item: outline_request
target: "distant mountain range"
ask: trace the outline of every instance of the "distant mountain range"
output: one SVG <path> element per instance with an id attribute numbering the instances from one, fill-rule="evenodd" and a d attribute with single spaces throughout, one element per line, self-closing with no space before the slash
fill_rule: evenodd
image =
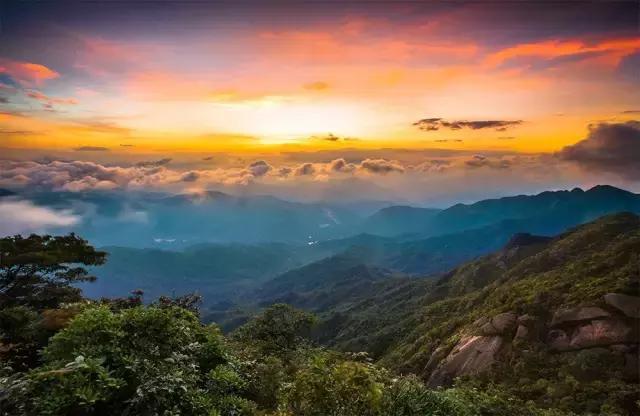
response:
<path id="1" fill-rule="evenodd" d="M 220 302 L 260 304 L 278 299 L 320 310 L 332 302 L 320 300 L 319 292 L 333 293 L 365 290 L 356 277 L 366 280 L 367 285 L 392 278 L 437 277 L 458 265 L 501 248 L 517 233 L 551 236 L 604 215 L 623 211 L 640 213 L 640 195 L 603 184 L 587 190 L 555 191 L 486 200 L 471 204 L 458 204 L 442 210 L 407 206 L 389 206 L 371 214 L 354 206 L 288 202 L 269 196 L 235 196 L 213 191 L 191 194 L 171 195 L 143 192 L 39 192 L 14 195 L 8 190 L 6 196 L 27 199 L 38 205 L 71 211 L 84 218 L 72 230 L 110 253 L 107 264 L 94 270 L 99 280 L 83 287 L 91 297 L 125 295 L 131 290 L 141 288 L 150 296 L 197 291 L 204 295 L 207 306 Z M 260 297 L 248 296 L 259 289 Z"/>
<path id="2" fill-rule="evenodd" d="M 414 209 L 407 207 L 391 207 L 381 210 L 366 221 L 372 221 L 372 226 L 381 228 L 388 224 L 393 224 L 398 231 L 396 235 L 404 233 L 419 234 L 426 237 L 451 233 L 488 226 L 504 220 L 526 220 L 530 218 L 554 218 L 557 223 L 561 222 L 575 224 L 587 222 L 605 214 L 622 211 L 636 212 L 640 211 L 640 195 L 607 185 L 598 185 L 586 191 L 576 188 L 570 191 L 549 191 L 534 195 L 523 195 L 485 200 L 470 204 L 457 204 L 449 208 L 439 211 L 424 209 Z"/>
<path id="3" fill-rule="evenodd" d="M 373 203 L 342 204 L 289 202 L 269 196 L 251 195 L 231 195 L 217 191 L 172 195 L 161 193 L 128 191 L 76 192 L 31 192 L 24 190 L 15 196 L 11 191 L 0 190 L 0 194 L 30 200 L 36 205 L 72 212 L 81 218 L 80 224 L 51 231 L 58 233 L 73 230 L 98 246 L 116 246 L 146 248 L 153 247 L 175 250 L 202 243 L 230 243 L 251 244 L 273 242 L 296 244 L 314 244 L 330 240 L 349 238 L 361 234 L 390 237 L 396 241 L 419 240 L 487 227 L 495 227 L 502 221 L 520 221 L 525 224 L 534 218 L 542 233 L 555 233 L 564 226 L 582 223 L 608 213 L 623 211 L 638 212 L 640 208 L 640 196 L 611 186 L 597 186 L 587 191 L 579 190 L 546 192 L 530 196 L 518 196 L 486 200 L 467 205 L 459 204 L 443 210 L 405 206 L 389 206 L 370 214 Z M 545 223 L 551 220 L 558 224 L 545 230 Z"/>

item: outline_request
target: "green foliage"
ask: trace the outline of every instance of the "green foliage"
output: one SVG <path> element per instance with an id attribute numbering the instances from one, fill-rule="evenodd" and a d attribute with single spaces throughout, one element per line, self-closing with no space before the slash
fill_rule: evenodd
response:
<path id="1" fill-rule="evenodd" d="M 291 353 L 297 350 L 309 335 L 311 328 L 315 321 L 315 317 L 311 314 L 284 304 L 275 304 L 265 310 L 259 315 L 235 331 L 234 338 L 251 346 L 261 355 L 268 356 L 275 356 L 287 361 L 292 360 Z"/>
<path id="2" fill-rule="evenodd" d="M 114 312 L 105 305 L 88 309 L 76 317 L 69 326 L 53 337 L 44 352 L 45 365 L 29 373 L 20 381 L 24 386 L 21 394 L 13 398 L 13 403 L 23 402 L 24 414 L 140 414 L 175 414 L 190 415 L 211 414 L 223 408 L 236 409 L 239 414 L 250 412 L 251 404 L 238 396 L 244 386 L 241 376 L 235 372 L 220 333 L 215 326 L 203 326 L 192 312 L 176 307 L 137 307 Z"/>
<path id="3" fill-rule="evenodd" d="M 334 329 L 323 333 L 323 342 L 343 350 L 367 350 L 382 365 L 400 373 L 414 373 L 428 379 L 431 369 L 425 367 L 437 347 L 447 351 L 458 341 L 458 334 L 470 330 L 470 325 L 477 319 L 508 311 L 531 315 L 546 323 L 557 308 L 582 305 L 602 305 L 602 295 L 612 292 L 637 295 L 640 284 L 639 254 L 640 250 L 640 217 L 624 213 L 605 217 L 567 232 L 548 242 L 539 242 L 521 247 L 512 247 L 461 266 L 433 284 L 418 281 L 409 286 L 404 284 L 350 307 L 347 313 L 341 310 L 326 320 Z M 610 352 L 599 358 L 583 355 L 575 358 L 570 354 L 552 354 L 540 344 L 517 347 L 500 368 L 488 375 L 479 389 L 483 390 L 493 383 L 511 395 L 544 407 L 557 407 L 566 411 L 599 413 L 603 404 L 624 416 L 638 411 L 631 397 L 637 394 L 637 382 L 622 377 L 623 360 Z M 578 394 L 581 400 L 565 399 Z M 320 327 L 328 326 L 322 321 Z"/>
<path id="4" fill-rule="evenodd" d="M 62 303 L 79 301 L 81 298 L 79 289 L 72 287 L 72 283 L 95 280 L 83 266 L 101 265 L 105 262 L 106 253 L 97 251 L 84 240 L 73 234 L 66 236 L 46 236 L 31 235 L 25 238 L 21 236 L 5 237 L 0 239 L 0 307 L 24 305 L 39 309 L 56 307 Z"/>
<path id="5" fill-rule="evenodd" d="M 419 415 L 442 416 L 451 416 L 466 415 L 464 403 L 459 400 L 455 400 L 451 397 L 441 391 L 429 389 L 415 376 L 395 378 L 385 392 L 383 399 L 382 414 L 386 416 L 410 416 Z"/>
<path id="6" fill-rule="evenodd" d="M 80 296 L 69 284 L 90 278 L 84 269 L 71 267 L 68 263 L 97 264 L 105 259 L 77 237 L 38 237 L 2 239 L 12 261 L 2 264 L 0 277 L 10 290 L 23 290 L 17 299 L 0 299 L 0 353 L 5 369 L 0 372 L 0 416 L 65 415 L 154 415 L 406 416 L 567 416 L 573 414 L 631 415 L 637 410 L 638 385 L 623 378 L 624 355 L 598 349 L 551 355 L 542 342 L 512 349 L 505 360 L 484 375 L 458 380 L 454 388 L 432 390 L 417 376 L 428 377 L 425 365 L 435 348 L 452 347 L 473 320 L 508 310 L 544 316 L 559 306 L 595 302 L 608 291 L 631 293 L 638 287 L 637 254 L 640 250 L 639 220 L 624 215 L 607 218 L 580 228 L 539 246 L 502 252 L 469 263 L 434 284 L 418 280 L 387 281 L 374 285 L 380 292 L 362 300 L 352 300 L 318 330 L 315 316 L 282 303 L 271 307 L 226 338 L 215 325 L 203 325 L 196 314 L 199 297 L 164 298 L 149 306 L 142 306 L 141 291 L 126 299 L 97 303 L 66 304 Z M 313 331 L 322 341 L 355 351 L 367 349 L 383 360 L 374 365 L 359 355 L 347 355 L 315 347 L 308 337 Z M 408 377 L 395 376 L 383 368 L 385 364 L 398 373 L 418 373 Z"/>
<path id="7" fill-rule="evenodd" d="M 340 361 L 327 354 L 321 354 L 316 356 L 305 366 L 298 371 L 291 384 L 285 388 L 281 402 L 281 410 L 286 413 L 298 416 L 366 416 L 379 414 L 382 405 L 386 376 L 386 372 L 370 364 L 351 361 Z"/>

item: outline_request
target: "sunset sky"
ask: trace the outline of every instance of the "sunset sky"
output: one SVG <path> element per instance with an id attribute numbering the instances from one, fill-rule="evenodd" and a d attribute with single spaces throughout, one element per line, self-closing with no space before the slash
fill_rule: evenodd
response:
<path id="1" fill-rule="evenodd" d="M 338 172 L 361 170 L 364 159 L 394 163 L 407 172 L 428 161 L 430 172 L 454 164 L 450 158 L 465 158 L 461 164 L 505 168 L 516 160 L 561 154 L 580 163 L 572 167 L 596 174 L 593 163 L 574 157 L 581 149 L 565 148 L 602 133 L 599 128 L 627 126 L 635 140 L 640 129 L 633 121 L 640 118 L 640 63 L 639 8 L 637 1 L 544 3 L 538 2 L 276 2 L 267 7 L 257 2 L 160 2 L 151 7 L 145 2 L 87 2 L 70 4 L 55 2 L 4 2 L 0 14 L 0 137 L 9 164 L 48 156 L 99 163 L 103 166 L 134 166 L 146 160 L 169 158 L 180 175 L 194 168 L 201 179 L 206 161 L 216 161 L 216 169 L 235 167 L 256 178 L 250 164 L 265 161 L 269 175 L 302 169 L 296 162 L 329 163 L 340 159 L 355 166 Z M 634 187 L 638 179 L 634 172 L 612 168 L 603 171 Z M 586 177 L 577 175 L 534 183 L 572 184 Z M 324 180 L 333 167 L 313 166 L 316 179 Z M 5 182 L 14 183 L 16 175 L 4 175 Z"/>

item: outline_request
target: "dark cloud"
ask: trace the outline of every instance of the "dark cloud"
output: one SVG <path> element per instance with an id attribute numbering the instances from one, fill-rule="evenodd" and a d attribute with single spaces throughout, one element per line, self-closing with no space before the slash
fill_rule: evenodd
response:
<path id="1" fill-rule="evenodd" d="M 357 168 L 354 164 L 346 162 L 344 158 L 339 158 L 341 159 L 336 159 L 330 162 L 328 166 L 330 171 L 335 172 L 339 172 L 348 173 L 352 172 Z"/>
<path id="2" fill-rule="evenodd" d="M 203 161 L 209 161 L 213 159 L 213 156 L 210 156 L 202 158 Z"/>
<path id="3" fill-rule="evenodd" d="M 497 131 L 504 131 L 509 128 L 514 127 L 523 123 L 523 120 L 475 120 L 471 121 L 467 120 L 456 120 L 450 121 L 439 118 L 424 118 L 412 124 L 419 129 L 425 131 L 436 131 L 442 129 L 458 130 L 463 129 L 479 130 L 482 129 L 494 129 Z"/>
<path id="4" fill-rule="evenodd" d="M 109 151 L 109 149 L 105 147 L 93 146 L 81 146 L 73 149 L 75 151 L 87 151 L 91 152 L 94 151 L 98 152 L 105 151 Z"/>
<path id="5" fill-rule="evenodd" d="M 267 162 L 263 160 L 252 162 L 247 168 L 251 174 L 255 177 L 260 177 L 266 175 L 272 168 L 272 166 L 267 163 Z"/>
<path id="6" fill-rule="evenodd" d="M 8 98 L 0 96 L 0 104 L 5 104 L 9 103 L 9 102 Z"/>
<path id="7" fill-rule="evenodd" d="M 465 161 L 464 163 L 466 167 L 473 168 L 479 168 L 486 167 L 496 169 L 507 169 L 511 167 L 512 163 L 510 160 L 504 159 L 493 160 L 483 155 L 475 155 L 470 159 Z"/>
<path id="8" fill-rule="evenodd" d="M 621 114 L 640 114 L 640 110 L 624 110 L 626 111 L 622 111 Z"/>
<path id="9" fill-rule="evenodd" d="M 183 174 L 180 180 L 183 182 L 193 182 L 197 181 L 200 177 L 199 173 L 195 171 L 191 171 Z"/>
<path id="10" fill-rule="evenodd" d="M 313 164 L 311 163 L 304 163 L 296 168 L 293 173 L 297 176 L 305 176 L 312 175 L 314 174 L 316 170 Z"/>
<path id="11" fill-rule="evenodd" d="M 434 141 L 436 142 L 444 143 L 449 142 L 463 142 L 463 140 L 461 139 L 439 139 L 437 140 Z"/>
<path id="12" fill-rule="evenodd" d="M 402 173 L 406 170 L 402 165 L 396 162 L 384 159 L 366 159 L 361 162 L 359 169 L 366 171 L 370 173 L 381 174 L 386 174 L 394 172 Z"/>
<path id="13" fill-rule="evenodd" d="M 135 147 L 135 145 L 131 144 L 120 144 L 121 147 Z"/>
<path id="14" fill-rule="evenodd" d="M 138 167 L 157 167 L 164 166 L 170 163 L 173 160 L 170 158 L 164 158 L 159 160 L 153 161 L 144 161 L 136 163 L 137 168 Z"/>
<path id="15" fill-rule="evenodd" d="M 278 171 L 278 176 L 282 177 L 286 177 L 290 175 L 293 170 L 289 167 L 281 167 Z"/>
<path id="16" fill-rule="evenodd" d="M 310 137 L 310 140 L 318 140 L 334 142 L 343 141 L 355 141 L 356 139 L 349 137 L 347 137 L 337 136 L 332 133 L 328 133 L 327 135 L 315 136 L 315 135 Z"/>
<path id="17" fill-rule="evenodd" d="M 558 154 L 561 159 L 574 162 L 586 169 L 597 171 L 614 173 L 623 177 L 636 180 L 640 178 L 640 121 L 629 121 L 624 123 L 602 123 L 589 126 L 590 131 L 586 138 L 576 144 L 564 147 Z"/>

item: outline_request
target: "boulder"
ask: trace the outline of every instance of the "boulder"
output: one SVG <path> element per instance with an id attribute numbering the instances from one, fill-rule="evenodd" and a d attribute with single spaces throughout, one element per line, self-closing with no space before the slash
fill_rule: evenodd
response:
<path id="1" fill-rule="evenodd" d="M 448 354 L 449 348 L 441 346 L 437 348 L 431 355 L 424 369 L 424 373 L 429 374 L 435 369 L 438 365 Z"/>
<path id="2" fill-rule="evenodd" d="M 522 325 L 518 325 L 515 336 L 514 335 L 514 340 L 521 341 L 525 341 L 529 339 L 530 337 L 530 332 L 528 328 L 526 326 Z"/>
<path id="3" fill-rule="evenodd" d="M 536 317 L 528 314 L 524 314 L 524 315 L 519 316 L 517 320 L 518 324 L 523 325 L 529 327 L 534 326 L 538 320 Z"/>
<path id="4" fill-rule="evenodd" d="M 567 324 L 570 325 L 585 321 L 602 318 L 606 318 L 611 316 L 611 314 L 603 309 L 598 307 L 577 307 L 579 308 L 564 309 L 558 310 L 554 315 L 551 323 L 551 327 L 555 327 Z"/>
<path id="5" fill-rule="evenodd" d="M 573 332 L 569 345 L 569 349 L 579 349 L 600 346 L 608 346 L 614 344 L 620 344 L 628 342 L 633 342 L 632 335 L 632 330 L 628 325 L 621 321 L 613 319 L 598 319 L 592 321 L 588 324 L 580 326 Z"/>
<path id="6" fill-rule="evenodd" d="M 500 335 L 504 334 L 513 330 L 516 328 L 517 316 L 514 312 L 507 312 L 495 316 L 491 320 L 480 327 L 480 334 L 485 336 Z"/>
<path id="7" fill-rule="evenodd" d="M 551 349 L 558 351 L 564 351 L 569 350 L 570 338 L 565 331 L 557 329 L 549 331 L 547 338 L 547 343 Z"/>
<path id="8" fill-rule="evenodd" d="M 627 316 L 633 318 L 640 319 L 640 297 L 631 296 L 622 294 L 612 293 L 604 295 L 604 300 L 606 304 L 620 311 Z"/>
<path id="9" fill-rule="evenodd" d="M 466 336 L 461 339 L 442 362 L 438 368 L 432 373 L 428 383 L 432 386 L 438 386 L 450 384 L 457 376 L 477 374 L 487 370 L 496 362 L 496 357 L 502 348 L 505 342 L 501 336 Z"/>

